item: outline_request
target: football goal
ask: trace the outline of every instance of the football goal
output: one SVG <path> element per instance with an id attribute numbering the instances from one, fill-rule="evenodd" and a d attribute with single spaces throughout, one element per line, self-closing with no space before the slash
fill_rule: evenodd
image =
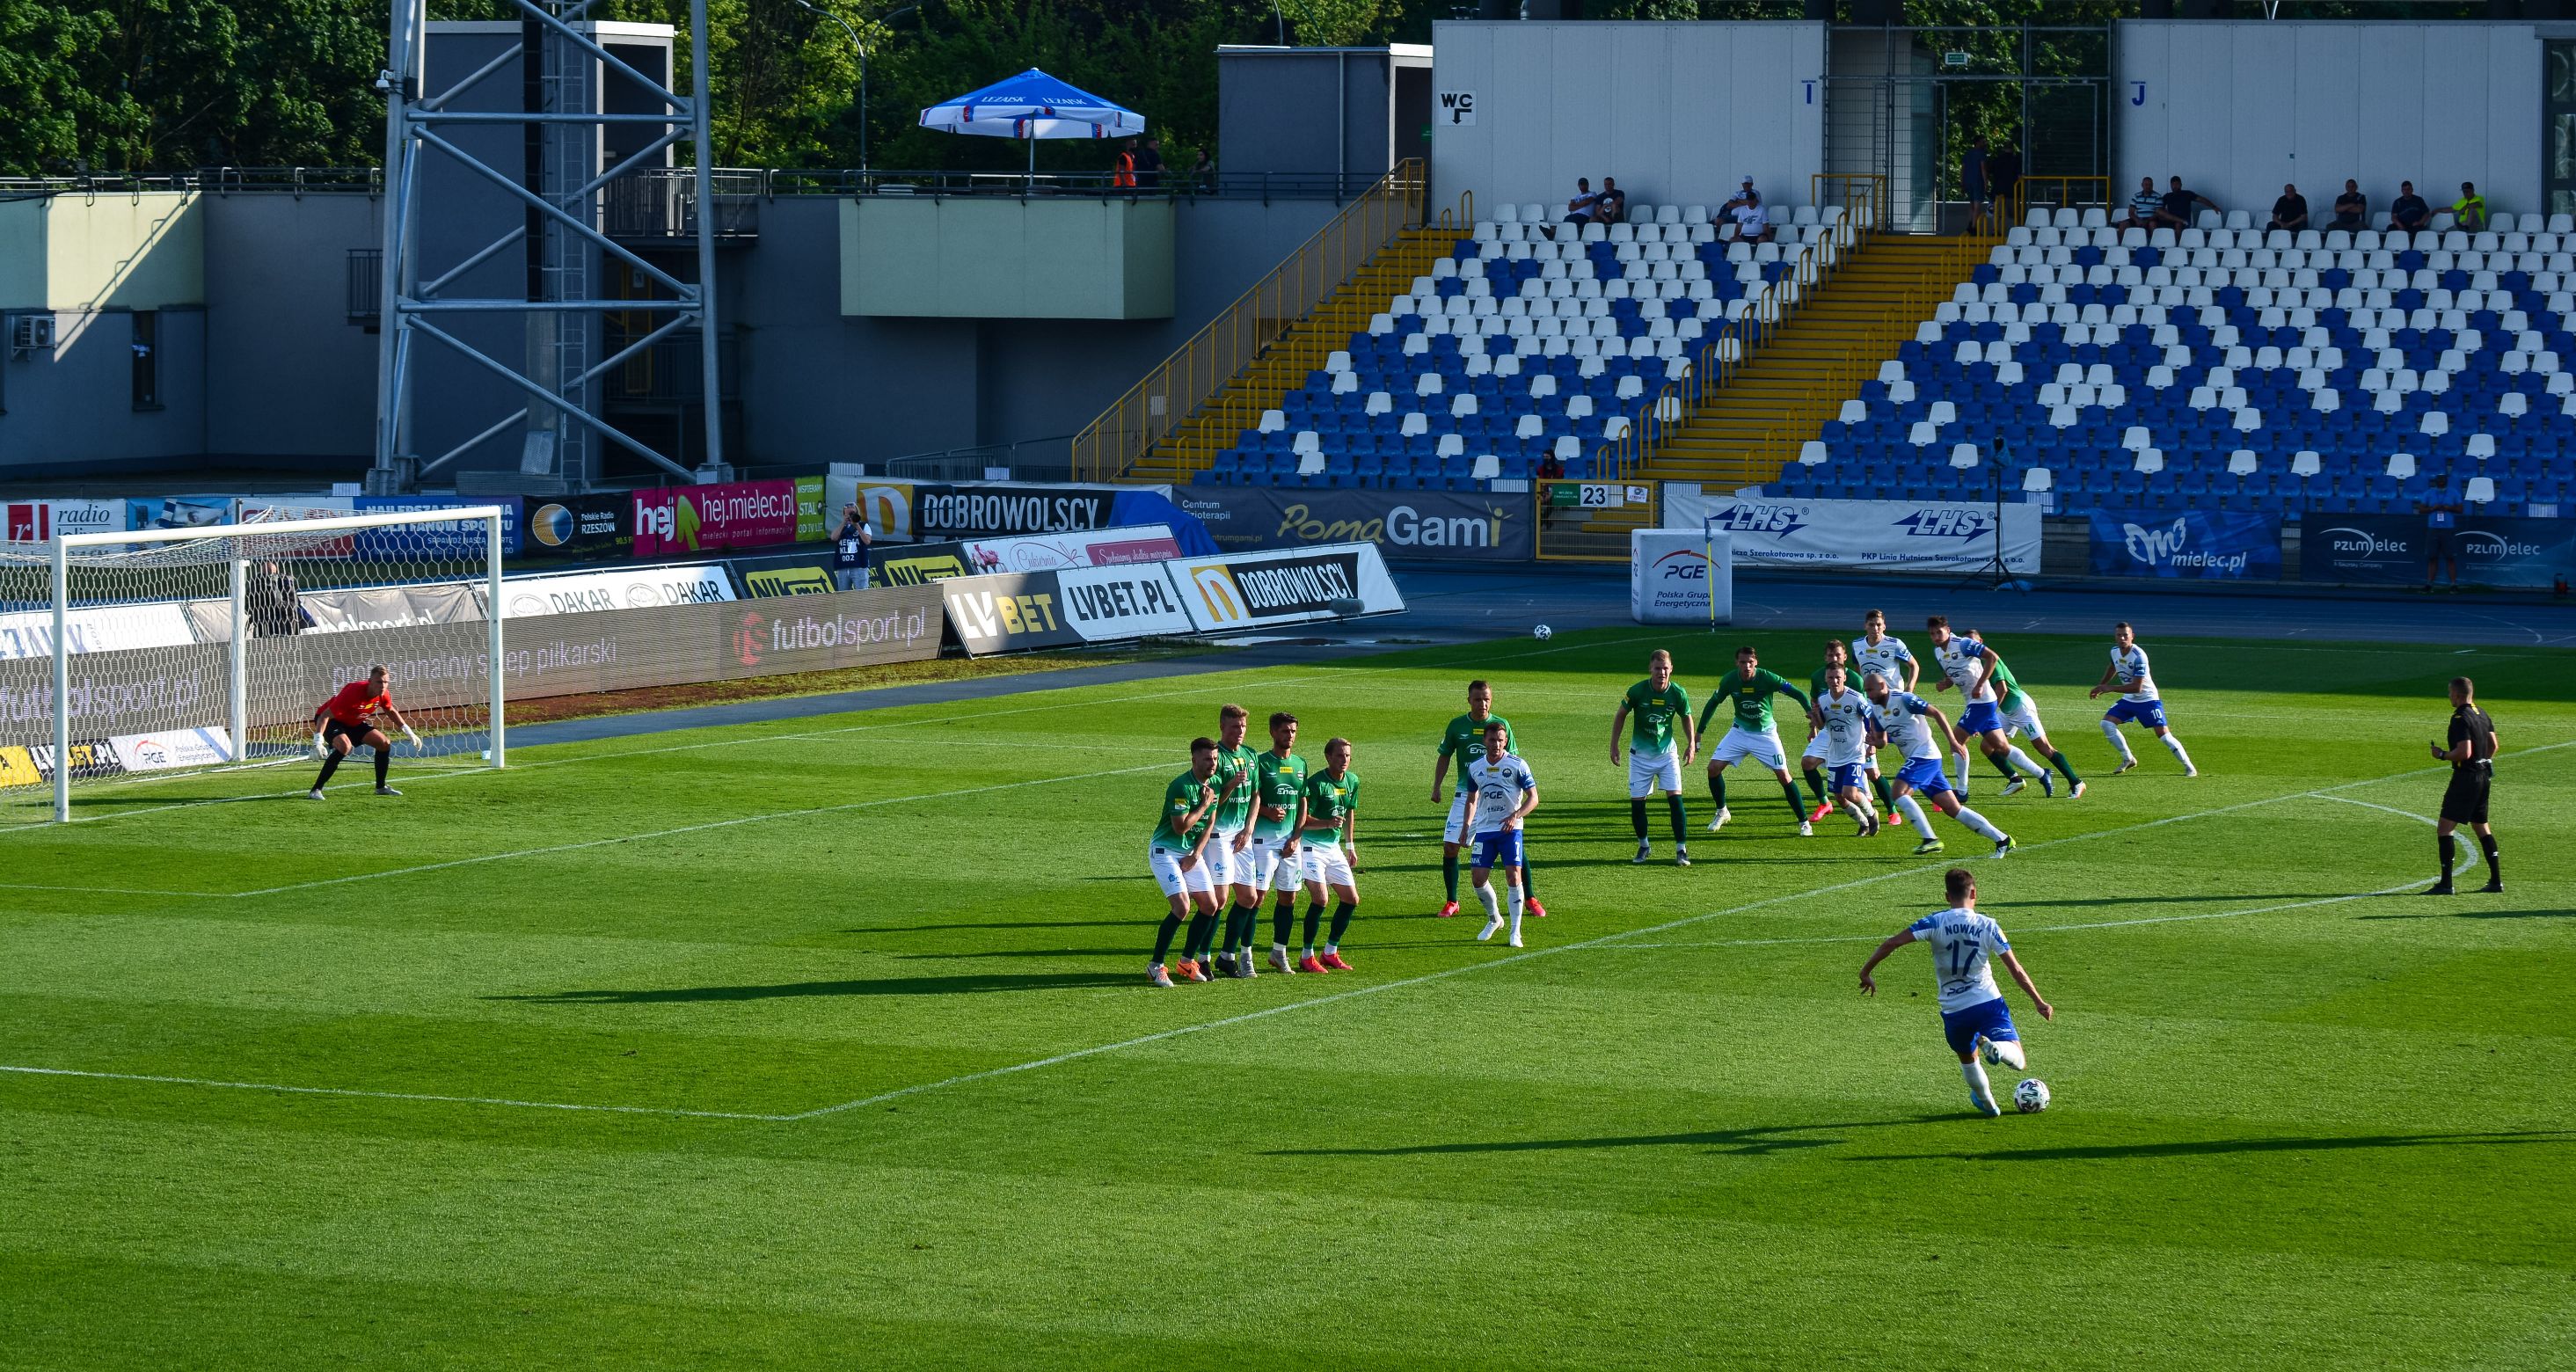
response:
<path id="1" fill-rule="evenodd" d="M 71 820 L 81 806 L 102 818 L 136 806 L 249 796 L 254 785 L 227 773 L 313 759 L 316 708 L 378 664 L 388 668 L 390 702 L 421 736 L 418 750 L 387 722 L 406 773 L 504 764 L 500 599 L 502 512 L 494 506 L 62 536 L 48 544 L 0 549 L 0 824 Z"/>

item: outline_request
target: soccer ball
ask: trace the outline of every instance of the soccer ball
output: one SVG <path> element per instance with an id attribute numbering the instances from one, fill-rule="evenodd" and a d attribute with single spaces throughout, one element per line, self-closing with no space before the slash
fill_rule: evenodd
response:
<path id="1" fill-rule="evenodd" d="M 1547 624 L 1538 624 L 1533 630 L 1535 638 L 1541 641 L 1546 641 L 1552 637 L 1552 629 Z"/>
<path id="2" fill-rule="evenodd" d="M 2047 1109 L 2051 1100 L 2050 1090 L 2044 1082 L 2036 1078 L 2022 1080 L 2015 1088 L 2013 1094 L 2013 1102 L 2016 1110 L 2022 1113 L 2036 1113 Z"/>

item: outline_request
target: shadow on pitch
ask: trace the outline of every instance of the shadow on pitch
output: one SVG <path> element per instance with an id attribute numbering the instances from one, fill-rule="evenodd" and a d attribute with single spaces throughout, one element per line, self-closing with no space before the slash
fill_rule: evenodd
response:
<path id="1" fill-rule="evenodd" d="M 1852 1156 L 1850 1162 L 1934 1161 L 2029 1162 L 2171 1158 L 2269 1153 L 2576 1143 L 2576 1130 L 2536 1130 L 2474 1133 L 2297 1137 L 2182 1141 L 2009 1150 Z"/>
<path id="2" fill-rule="evenodd" d="M 1979 909 L 2004 908 L 2111 907 L 2139 905 L 2183 904 L 2228 902 L 2242 898 L 2235 895 L 2143 895 L 2090 898 L 2039 899 L 2024 901 L 1980 901 Z M 2350 891 L 2333 892 L 2290 892 L 2268 893 L 2261 898 L 2282 900 L 2327 899 L 2352 896 Z"/>
<path id="3" fill-rule="evenodd" d="M 1132 974 L 1088 973 L 996 973 L 908 978 L 878 978 L 780 984 L 667 988 L 579 990 L 540 994 L 489 996 L 487 1000 L 553 1005 L 619 1005 L 748 1001 L 785 998 L 875 996 L 931 996 L 985 993 L 1007 993 L 1133 985 L 1138 979 Z"/>
<path id="4" fill-rule="evenodd" d="M 1903 1118 L 1833 1124 L 1797 1125 L 1648 1135 L 1476 1141 L 1377 1148 L 1322 1148 L 1269 1150 L 1270 1156 L 1337 1157 L 1387 1157 L 1587 1150 L 1646 1147 L 1696 1147 L 1731 1156 L 1757 1156 L 1836 1145 L 1847 1141 L 1838 1137 L 1805 1137 L 1834 1131 L 1910 1125 L 1956 1118 L 1949 1115 L 1922 1115 Z"/>
<path id="5" fill-rule="evenodd" d="M 2576 910 L 2562 909 L 2485 910 L 2479 909 L 2462 909 L 2450 910 L 2428 909 L 2418 913 L 2361 915 L 2354 918 L 2366 920 L 2410 920 L 2451 918 L 2460 919 L 2536 919 L 2576 917 Z"/>

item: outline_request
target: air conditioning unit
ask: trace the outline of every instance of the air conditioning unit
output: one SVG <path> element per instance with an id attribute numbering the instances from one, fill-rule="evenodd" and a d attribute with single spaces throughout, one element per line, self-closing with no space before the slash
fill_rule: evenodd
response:
<path id="1" fill-rule="evenodd" d="M 55 319 L 49 314 L 19 314 L 10 318 L 9 343 L 11 348 L 20 352 L 53 348 Z"/>

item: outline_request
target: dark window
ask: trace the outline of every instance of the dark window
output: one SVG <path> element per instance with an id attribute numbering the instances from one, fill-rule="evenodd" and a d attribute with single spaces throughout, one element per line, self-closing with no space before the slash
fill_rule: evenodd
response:
<path id="1" fill-rule="evenodd" d="M 131 316 L 133 329 L 132 350 L 132 406 L 136 411 L 162 409 L 158 388 L 158 315 L 156 311 L 136 311 Z"/>

